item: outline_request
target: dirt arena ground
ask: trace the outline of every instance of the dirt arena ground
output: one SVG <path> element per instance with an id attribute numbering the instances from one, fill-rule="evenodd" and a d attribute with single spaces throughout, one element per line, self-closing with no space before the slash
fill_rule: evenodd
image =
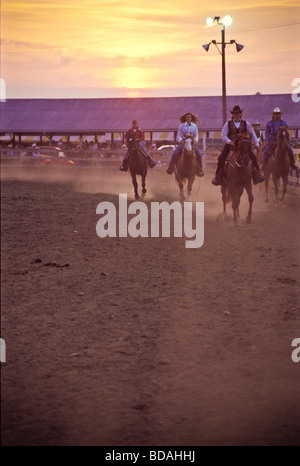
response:
<path id="1" fill-rule="evenodd" d="M 1 364 L 2 394 L 2 445 L 194 446 L 215 445 L 300 445 L 300 364 L 292 361 L 292 340 L 300 338 L 299 255 L 299 188 L 290 187 L 285 200 L 276 208 L 273 202 L 265 204 L 261 187 L 255 187 L 253 222 L 249 225 L 245 223 L 247 199 L 243 197 L 238 227 L 221 218 L 222 206 L 219 189 L 211 185 L 212 172 L 194 184 L 193 201 L 205 201 L 205 237 L 203 247 L 196 249 L 185 249 L 184 238 L 99 238 L 96 233 L 98 202 L 109 201 L 118 206 L 118 193 L 127 193 L 131 202 L 133 194 L 130 176 L 107 164 L 103 168 L 59 172 L 2 168 L 2 274 L 1 336 L 6 342 L 6 363 Z M 163 169 L 156 167 L 147 175 L 148 194 L 144 202 L 178 200 L 178 190 L 173 177 L 166 175 Z"/>

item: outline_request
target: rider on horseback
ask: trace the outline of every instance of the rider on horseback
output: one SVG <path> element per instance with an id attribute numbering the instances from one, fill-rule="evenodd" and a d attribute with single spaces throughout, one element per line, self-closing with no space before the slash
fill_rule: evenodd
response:
<path id="1" fill-rule="evenodd" d="M 227 157 L 232 149 L 234 144 L 234 140 L 239 133 L 245 133 L 250 134 L 257 150 L 259 147 L 259 143 L 252 127 L 248 121 L 242 120 L 242 111 L 239 106 L 235 106 L 231 111 L 232 119 L 226 122 L 222 130 L 221 135 L 222 139 L 225 144 L 221 153 L 218 159 L 218 163 L 216 172 L 215 177 L 212 182 L 215 186 L 222 185 L 223 170 Z M 253 172 L 253 180 L 255 184 L 260 183 L 264 181 L 264 177 L 260 173 L 255 154 L 251 150 L 250 157 L 252 162 Z"/>
<path id="2" fill-rule="evenodd" d="M 125 137 L 128 148 L 128 144 L 129 140 L 134 138 L 138 143 L 139 145 L 139 149 L 144 155 L 147 161 L 149 166 L 152 168 L 156 165 L 156 161 L 152 160 L 150 156 L 146 150 L 141 144 L 141 141 L 144 141 L 144 132 L 139 128 L 137 120 L 133 120 L 132 123 L 132 128 L 131 128 L 125 133 Z M 119 169 L 122 171 L 126 171 L 128 170 L 128 166 L 130 155 L 130 150 L 128 149 L 124 158 L 122 164 Z"/>
<path id="3" fill-rule="evenodd" d="M 254 131 L 258 141 L 260 145 L 260 146 L 264 143 L 264 139 L 262 130 L 260 128 L 260 122 L 257 120 L 256 119 L 252 125 Z"/>
<path id="4" fill-rule="evenodd" d="M 272 153 L 275 147 L 277 140 L 277 134 L 280 127 L 284 127 L 287 129 L 288 125 L 285 121 L 281 119 L 282 112 L 277 106 L 272 113 L 272 120 L 269 121 L 266 126 L 265 137 L 266 137 L 267 145 L 264 150 L 261 168 L 264 168 L 265 164 Z M 288 144 L 288 152 L 290 159 L 290 166 L 292 170 L 298 170 L 298 168 L 295 164 L 294 155 L 291 147 Z"/>
<path id="5" fill-rule="evenodd" d="M 198 133 L 197 122 L 199 122 L 197 116 L 189 112 L 180 117 L 179 121 L 181 123 L 179 127 L 177 136 L 179 143 L 173 152 L 169 166 L 166 171 L 169 175 L 173 173 L 177 158 L 178 158 L 184 146 L 185 140 L 188 136 L 192 138 L 193 142 L 198 143 Z M 202 169 L 202 165 L 201 154 L 198 148 L 194 146 L 196 156 L 197 164 L 197 176 L 204 177 L 204 173 Z"/>

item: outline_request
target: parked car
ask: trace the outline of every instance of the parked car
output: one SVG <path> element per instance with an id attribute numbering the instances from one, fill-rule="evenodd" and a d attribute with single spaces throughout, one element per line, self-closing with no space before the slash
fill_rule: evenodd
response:
<path id="1" fill-rule="evenodd" d="M 174 145 L 164 145 L 160 146 L 157 150 L 161 151 L 166 150 L 174 150 L 176 146 Z"/>
<path id="2" fill-rule="evenodd" d="M 36 164 L 40 166 L 51 167 L 75 167 L 75 162 L 67 157 L 63 151 L 59 147 L 51 146 L 39 146 L 33 145 L 27 150 L 25 155 L 23 159 L 23 163 Z"/>

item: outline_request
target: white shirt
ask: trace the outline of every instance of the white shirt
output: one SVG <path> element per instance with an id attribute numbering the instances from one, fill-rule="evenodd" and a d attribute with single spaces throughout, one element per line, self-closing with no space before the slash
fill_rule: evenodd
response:
<path id="1" fill-rule="evenodd" d="M 252 136 L 252 139 L 256 147 L 260 147 L 259 144 L 259 142 L 253 129 L 253 128 L 248 121 L 246 121 L 247 133 Z M 225 143 L 230 144 L 231 140 L 227 137 L 228 131 L 228 123 L 227 121 L 223 127 L 221 134 L 222 141 Z M 238 128 L 240 127 L 240 121 L 235 121 L 233 118 L 234 125 Z"/>
<path id="2" fill-rule="evenodd" d="M 193 137 L 195 142 L 198 142 L 198 129 L 196 124 L 191 122 L 190 126 L 187 122 L 185 122 L 181 124 L 180 125 L 178 129 L 177 138 L 179 142 L 183 139 L 185 139 L 187 134 L 191 134 Z"/>

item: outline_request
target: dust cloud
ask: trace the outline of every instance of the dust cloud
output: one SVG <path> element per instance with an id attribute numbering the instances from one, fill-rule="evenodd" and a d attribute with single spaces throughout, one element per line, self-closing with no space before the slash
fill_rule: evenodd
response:
<path id="1" fill-rule="evenodd" d="M 71 185 L 74 191 L 94 194 L 98 193 L 112 195 L 127 194 L 129 202 L 134 200 L 134 192 L 130 172 L 119 172 L 119 163 L 111 163 L 107 162 L 94 167 L 67 169 L 48 169 L 37 167 L 1 166 L 1 180 L 16 180 L 22 182 L 48 183 L 53 184 L 58 183 Z M 204 168 L 206 175 L 202 178 L 196 178 L 193 186 L 192 197 L 192 202 L 204 202 L 205 210 L 205 217 L 211 220 L 223 220 L 223 208 L 220 188 L 212 185 L 211 181 L 215 172 Z M 170 202 L 179 201 L 179 189 L 174 176 L 165 174 L 166 164 L 148 170 L 146 182 L 147 195 L 142 200 L 146 202 L 156 201 L 160 202 L 165 201 Z M 264 200 L 265 192 L 264 184 L 253 186 L 254 201 L 253 206 L 253 215 L 265 212 L 271 208 L 275 208 L 272 201 L 273 191 L 273 185 L 269 187 L 270 201 L 267 205 Z M 240 206 L 240 216 L 243 221 L 248 209 L 248 198 L 244 191 Z M 227 205 L 227 222 L 232 219 L 231 203 Z M 141 178 L 138 176 L 139 193 L 141 193 Z M 290 186 L 288 190 L 293 190 Z"/>

